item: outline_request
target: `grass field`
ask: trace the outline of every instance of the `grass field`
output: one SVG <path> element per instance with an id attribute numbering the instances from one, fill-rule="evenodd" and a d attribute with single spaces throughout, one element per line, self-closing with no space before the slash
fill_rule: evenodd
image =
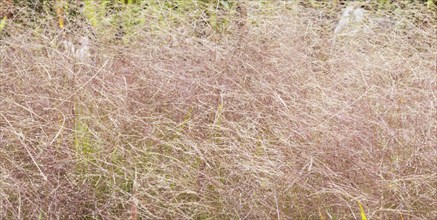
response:
<path id="1" fill-rule="evenodd" d="M 431 1 L 411 3 L 382 1 L 360 1 L 342 4 L 338 1 L 244 1 L 170 0 L 131 1 L 127 4 L 86 0 L 81 7 L 73 0 L 34 5 L 13 5 L 12 12 L 0 22 L 0 219 L 352 219 L 437 219 L 437 213 L 437 68 L 437 20 L 435 4 Z M 342 12 L 348 5 L 365 10 L 364 19 L 334 33 Z"/>

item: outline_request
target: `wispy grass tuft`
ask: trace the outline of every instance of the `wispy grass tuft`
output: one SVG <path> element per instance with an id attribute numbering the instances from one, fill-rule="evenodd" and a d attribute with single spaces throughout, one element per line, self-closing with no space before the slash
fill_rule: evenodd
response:
<path id="1" fill-rule="evenodd" d="M 0 31 L 0 218 L 9 219 L 360 219 L 433 219 L 436 215 L 437 156 L 435 148 L 437 129 L 435 105 L 436 89 L 436 16 L 425 2 L 408 3 L 401 1 L 357 1 L 344 6 L 340 1 L 207 1 L 203 0 L 139 1 L 85 1 L 82 7 L 72 0 L 31 5 L 21 2 L 15 5 L 14 16 L 2 19 Z M 363 10 L 364 18 L 333 33 L 346 7 Z"/>

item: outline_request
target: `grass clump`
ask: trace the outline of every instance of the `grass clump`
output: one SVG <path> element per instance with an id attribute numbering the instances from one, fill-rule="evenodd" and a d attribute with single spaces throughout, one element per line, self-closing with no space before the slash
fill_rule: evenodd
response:
<path id="1" fill-rule="evenodd" d="M 436 14 L 425 1 L 416 3 L 355 1 L 348 5 L 338 1 L 205 1 L 201 0 L 143 1 L 89 1 L 80 6 L 72 1 L 44 2 L 36 5 L 14 4 L 14 13 L 1 23 L 0 48 L 0 218 L 11 219 L 348 219 L 433 219 L 436 215 L 436 134 L 437 130 L 435 105 L 436 77 Z M 342 12 L 348 7 L 364 9 L 364 18 L 336 32 Z"/>

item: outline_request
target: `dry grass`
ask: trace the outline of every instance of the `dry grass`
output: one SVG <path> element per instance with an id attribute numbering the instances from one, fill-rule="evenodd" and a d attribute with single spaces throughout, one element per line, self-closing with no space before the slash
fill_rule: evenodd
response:
<path id="1" fill-rule="evenodd" d="M 261 7 L 255 2 L 244 4 L 233 14 L 226 34 L 215 33 L 206 23 L 200 32 L 192 23 L 167 24 L 160 28 L 150 28 L 154 21 L 147 22 L 124 42 L 98 35 L 91 38 L 91 57 L 81 61 L 64 46 L 63 40 L 76 41 L 91 30 L 87 27 L 68 26 L 60 31 L 55 20 L 27 25 L 9 23 L 0 35 L 0 219 L 327 219 L 360 219 L 360 202 L 369 219 L 432 219 L 437 217 L 437 181 L 436 64 L 437 48 L 435 15 L 425 9 L 406 8 L 392 16 L 382 10 L 370 14 L 376 20 L 365 23 L 373 31 L 350 35 L 333 35 L 333 30 L 339 10 L 307 8 L 297 4 L 274 3 Z M 407 17 L 421 9 L 421 18 Z"/>

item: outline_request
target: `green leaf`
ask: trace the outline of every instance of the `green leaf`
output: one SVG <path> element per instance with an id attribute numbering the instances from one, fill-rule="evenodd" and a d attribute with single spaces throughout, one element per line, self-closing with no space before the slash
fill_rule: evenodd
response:
<path id="1" fill-rule="evenodd" d="M 432 9 L 436 6 L 433 1 L 434 0 L 428 0 L 427 3 L 427 5 L 428 9 Z"/>
<path id="2" fill-rule="evenodd" d="M 93 27 L 96 27 L 98 22 L 97 15 L 97 11 L 96 6 L 94 2 L 90 0 L 85 0 L 84 3 L 84 14 L 90 23 Z"/>
<path id="3" fill-rule="evenodd" d="M 7 18 L 5 15 L 2 20 L 0 22 L 0 32 L 3 30 L 6 25 Z"/>
<path id="4" fill-rule="evenodd" d="M 221 3 L 223 7 L 225 10 L 229 10 L 230 8 L 229 2 L 225 0 L 222 0 Z"/>
<path id="5" fill-rule="evenodd" d="M 367 220 L 367 218 L 363 207 L 361 203 L 358 201 L 358 204 L 360 209 L 361 219 L 363 220 Z"/>

